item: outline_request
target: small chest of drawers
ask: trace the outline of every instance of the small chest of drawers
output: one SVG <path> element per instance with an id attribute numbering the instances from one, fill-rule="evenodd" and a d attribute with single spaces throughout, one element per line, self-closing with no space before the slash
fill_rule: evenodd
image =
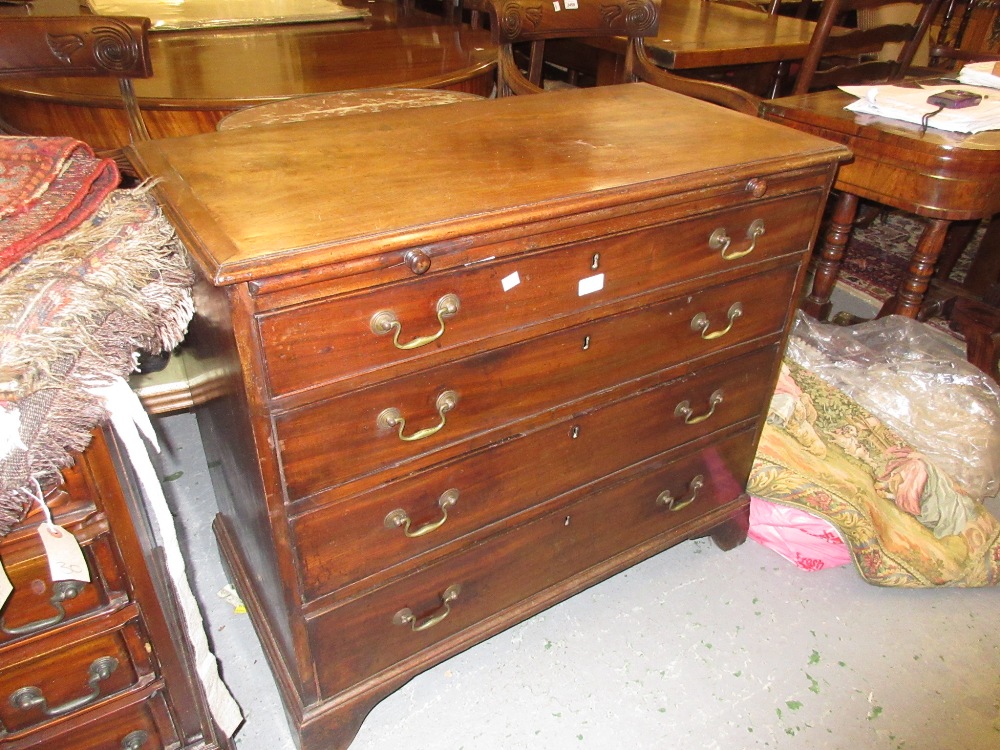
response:
<path id="1" fill-rule="evenodd" d="M 36 529 L 46 520 L 36 504 L 22 522 L 0 541 L 0 558 L 14 589 L 0 615 L 0 749 L 57 748 L 61 750 L 203 750 L 229 746 L 211 722 L 160 559 L 138 490 L 113 438 L 98 429 L 88 447 L 63 474 L 61 482 L 42 487 L 54 522 L 71 532 L 81 545 L 91 581 L 52 581 L 47 559 Z"/>
<path id="2" fill-rule="evenodd" d="M 216 534 L 269 657 L 296 739 L 305 750 L 347 746 L 372 705 L 421 670 L 678 541 L 710 533 L 725 548 L 743 540 L 747 510 L 745 483 L 822 209 L 841 147 L 638 84 L 222 133 L 141 145 L 130 154 L 143 173 L 159 178 L 158 195 L 201 268 L 193 342 L 202 368 L 223 382 L 225 395 L 202 407 L 198 416 L 220 503 Z"/>

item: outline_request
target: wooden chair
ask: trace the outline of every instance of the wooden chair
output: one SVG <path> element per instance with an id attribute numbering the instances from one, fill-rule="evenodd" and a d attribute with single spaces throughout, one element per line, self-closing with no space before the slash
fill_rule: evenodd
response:
<path id="1" fill-rule="evenodd" d="M 134 17 L 109 17 L 81 15 L 68 17 L 4 17 L 0 25 L 0 78 L 75 77 L 109 77 L 118 78 L 129 135 L 133 142 L 150 139 L 136 99 L 132 79 L 149 77 L 153 75 L 148 46 L 149 19 Z M 12 127 L 0 120 L 0 132 L 10 135 L 27 135 Z"/>
<path id="2" fill-rule="evenodd" d="M 902 21 L 878 25 L 861 23 L 858 28 L 845 28 L 836 24 L 849 12 L 869 13 L 890 5 L 900 5 L 899 0 L 824 0 L 817 24 L 806 55 L 796 75 L 793 93 L 798 94 L 852 84 L 898 80 L 905 76 L 943 0 L 925 0 L 919 3 L 910 3 L 916 12 L 912 21 Z M 881 54 L 886 44 L 899 45 L 897 54 L 888 58 Z"/>
<path id="3" fill-rule="evenodd" d="M 620 0 L 614 3 L 603 0 L 579 0 L 576 9 L 556 11 L 553 4 L 539 0 L 487 0 L 493 38 L 498 46 L 498 96 L 542 93 L 545 83 L 532 81 L 530 72 L 523 71 L 514 56 L 513 45 L 524 42 L 535 43 L 555 39 L 581 39 L 605 36 L 618 36 L 627 38 L 625 62 L 626 80 L 647 82 L 669 90 L 756 116 L 761 102 L 756 96 L 724 84 L 681 77 L 659 68 L 647 56 L 643 42 L 643 36 L 655 34 L 658 27 L 658 8 L 651 0 Z"/>
<path id="4" fill-rule="evenodd" d="M 655 33 L 658 25 L 658 7 L 650 0 L 621 0 L 614 2 L 599 0 L 579 0 L 577 9 L 556 11 L 552 3 L 541 0 L 466 0 L 465 8 L 478 14 L 476 24 L 488 18 L 494 41 L 498 46 L 497 87 L 498 96 L 544 92 L 541 73 L 544 42 L 551 39 L 590 38 L 604 36 L 623 36 L 629 39 L 626 64 L 628 80 L 641 80 L 684 94 L 756 116 L 759 105 L 758 97 L 725 85 L 688 79 L 671 74 L 658 67 L 645 55 L 641 35 Z M 424 91 L 412 89 L 373 89 L 365 91 L 337 92 L 295 98 L 253 107 L 228 115 L 216 127 L 221 130 L 375 111 L 451 103 L 470 98 L 469 94 L 445 91 Z M 533 60 L 522 70 L 513 47 L 522 42 L 531 46 Z"/>

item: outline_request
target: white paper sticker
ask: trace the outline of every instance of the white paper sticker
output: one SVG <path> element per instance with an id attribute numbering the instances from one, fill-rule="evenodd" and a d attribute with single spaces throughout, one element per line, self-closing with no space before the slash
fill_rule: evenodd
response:
<path id="1" fill-rule="evenodd" d="M 518 272 L 516 271 L 501 279 L 502 287 L 505 292 L 509 291 L 521 283 Z"/>
<path id="2" fill-rule="evenodd" d="M 559 12 L 561 10 L 560 3 L 557 1 L 552 3 L 554 8 L 555 12 Z"/>
<path id="3" fill-rule="evenodd" d="M 13 586 L 10 582 L 1 563 L 0 565 L 0 609 L 5 604 L 8 598 L 13 591 Z"/>
<path id="4" fill-rule="evenodd" d="M 567 9 L 574 10 L 578 9 L 578 4 L 577 0 L 565 0 L 564 7 Z"/>
<path id="5" fill-rule="evenodd" d="M 601 273 L 581 279 L 578 284 L 578 295 L 583 296 L 604 289 L 604 281 L 605 275 Z"/>
<path id="6" fill-rule="evenodd" d="M 91 582 L 90 573 L 79 544 L 73 535 L 58 525 L 43 523 L 38 528 L 38 533 L 45 548 L 52 581 L 73 580 L 85 582 Z"/>

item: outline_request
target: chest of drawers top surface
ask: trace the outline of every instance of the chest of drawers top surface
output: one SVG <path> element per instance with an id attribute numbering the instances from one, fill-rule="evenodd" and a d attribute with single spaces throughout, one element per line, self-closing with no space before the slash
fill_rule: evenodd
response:
<path id="1" fill-rule="evenodd" d="M 484 232 L 526 227 L 553 215 L 613 209 L 640 201 L 784 171 L 827 164 L 848 154 L 842 146 L 643 84 L 633 84 L 519 97 L 224 132 L 138 144 L 130 155 L 141 172 L 161 179 L 160 189 L 173 207 L 172 218 L 208 277 L 220 285 L 355 261 L 372 254 Z"/>

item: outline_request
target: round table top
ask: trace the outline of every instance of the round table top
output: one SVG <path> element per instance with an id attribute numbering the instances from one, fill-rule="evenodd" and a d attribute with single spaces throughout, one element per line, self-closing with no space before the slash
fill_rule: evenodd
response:
<path id="1" fill-rule="evenodd" d="M 344 6 L 363 7 L 372 13 L 368 18 L 350 20 L 175 31 L 155 31 L 150 34 L 150 51 L 154 77 L 135 81 L 136 93 L 143 108 L 186 108 L 204 106 L 231 109 L 296 95 L 400 85 L 426 87 L 455 79 L 462 80 L 489 72 L 496 63 L 496 50 L 488 32 L 449 23 L 441 17 L 403 7 L 388 0 L 343 0 Z M 0 93 L 73 103 L 120 102 L 117 84 L 112 79 L 49 78 L 8 80 L 0 84 Z M 79 4 L 68 5 L 64 0 L 36 0 L 34 15 L 61 15 Z"/>

